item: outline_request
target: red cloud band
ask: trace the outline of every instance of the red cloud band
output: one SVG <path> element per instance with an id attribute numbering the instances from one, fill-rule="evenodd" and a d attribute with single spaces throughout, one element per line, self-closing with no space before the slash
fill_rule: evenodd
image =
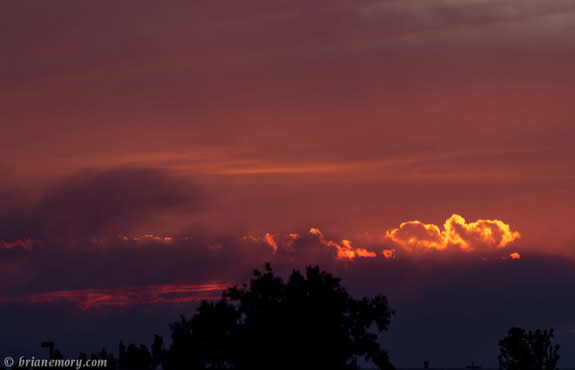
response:
<path id="1" fill-rule="evenodd" d="M 207 283 L 192 285 L 177 284 L 169 285 L 160 285 L 126 288 L 64 290 L 45 292 L 13 297 L 0 297 L 0 303 L 7 304 L 34 304 L 60 302 L 69 302 L 75 304 L 83 310 L 107 306 L 125 306 L 137 304 L 180 303 L 219 298 L 219 293 L 226 288 L 228 284 L 216 283 Z"/>

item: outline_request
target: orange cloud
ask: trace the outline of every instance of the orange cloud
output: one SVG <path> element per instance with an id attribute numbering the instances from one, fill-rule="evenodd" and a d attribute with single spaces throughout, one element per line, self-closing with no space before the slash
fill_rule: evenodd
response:
<path id="1" fill-rule="evenodd" d="M 8 242 L 4 240 L 0 240 L 0 249 L 19 248 L 27 249 L 31 249 L 36 246 L 40 246 L 41 242 L 37 240 L 24 239 L 26 240 L 17 240 L 9 242 Z"/>
<path id="2" fill-rule="evenodd" d="M 383 249 L 382 254 L 386 259 L 391 259 L 396 257 L 396 253 L 395 249 Z"/>
<path id="3" fill-rule="evenodd" d="M 267 233 L 265 235 L 265 241 L 271 246 L 273 250 L 273 254 L 277 253 L 278 247 L 271 234 Z"/>
<path id="4" fill-rule="evenodd" d="M 352 260 L 357 257 L 367 258 L 371 258 L 376 257 L 376 253 L 362 248 L 354 248 L 350 240 L 343 240 L 339 243 L 326 239 L 323 234 L 319 229 L 315 228 L 310 228 L 309 233 L 317 236 L 322 244 L 328 246 L 333 247 L 337 249 L 337 258 L 343 260 Z"/>
<path id="5" fill-rule="evenodd" d="M 327 240 L 321 231 L 317 228 L 311 227 L 308 233 L 317 237 L 321 245 L 335 248 L 337 251 L 337 259 L 344 260 L 352 260 L 358 257 L 365 258 L 373 258 L 377 256 L 376 252 L 370 251 L 363 248 L 355 248 L 350 240 L 344 239 L 339 242 L 335 242 L 331 240 Z M 305 237 L 305 235 L 301 235 L 298 233 L 290 233 L 285 237 L 278 235 L 273 236 L 272 234 L 266 233 L 263 237 L 259 236 L 247 235 L 242 237 L 243 240 L 248 240 L 258 242 L 263 242 L 269 245 L 273 250 L 274 256 L 280 248 L 284 251 L 289 252 L 294 252 L 293 245 L 295 242 Z"/>
<path id="6" fill-rule="evenodd" d="M 512 252 L 514 253 L 509 254 L 509 257 L 512 259 L 520 259 L 520 254 L 516 252 Z"/>
<path id="7" fill-rule="evenodd" d="M 442 250 L 454 247 L 469 251 L 484 248 L 493 248 L 491 249 L 503 248 L 514 241 L 520 238 L 521 234 L 517 231 L 511 231 L 510 226 L 499 220 L 487 220 L 481 219 L 471 223 L 467 223 L 463 217 L 457 214 L 453 214 L 450 218 L 447 219 L 442 230 L 436 225 L 432 224 L 425 224 L 420 221 L 409 221 L 402 223 L 399 227 L 386 232 L 386 237 L 410 252 L 429 249 Z"/>
<path id="8" fill-rule="evenodd" d="M 122 240 L 127 241 L 165 241 L 169 242 L 174 240 L 175 239 L 171 236 L 161 236 L 150 233 L 148 233 L 141 236 L 136 236 L 130 237 L 126 235 L 121 235 L 118 237 Z"/>
<path id="9" fill-rule="evenodd" d="M 266 233 L 263 237 L 260 237 L 251 235 L 243 236 L 242 239 L 245 240 L 249 240 L 257 242 L 264 242 L 272 248 L 274 256 L 276 254 L 278 250 L 278 246 L 274 238 L 270 233 Z M 291 238 L 291 233 L 290 236 Z"/>

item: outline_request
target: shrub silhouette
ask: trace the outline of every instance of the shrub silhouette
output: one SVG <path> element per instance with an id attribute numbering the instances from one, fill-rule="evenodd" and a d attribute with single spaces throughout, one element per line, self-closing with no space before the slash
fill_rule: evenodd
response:
<path id="1" fill-rule="evenodd" d="M 553 329 L 547 330 L 538 330 L 525 332 L 525 330 L 517 327 L 513 327 L 508 332 L 507 336 L 499 341 L 500 353 L 499 358 L 500 368 L 510 370 L 554 370 L 560 357 L 558 353 L 560 347 L 557 345 L 553 346 L 551 340 L 554 334 Z"/>

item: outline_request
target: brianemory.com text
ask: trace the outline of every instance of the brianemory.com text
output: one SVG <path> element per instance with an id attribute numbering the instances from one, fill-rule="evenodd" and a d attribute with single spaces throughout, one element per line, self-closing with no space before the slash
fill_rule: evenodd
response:
<path id="1" fill-rule="evenodd" d="M 8 369 L 16 366 L 20 368 L 58 367 L 68 367 L 77 369 L 88 368 L 103 368 L 107 367 L 107 359 L 40 359 L 33 356 L 29 357 L 21 356 L 16 360 L 12 357 L 5 357 L 3 363 Z"/>

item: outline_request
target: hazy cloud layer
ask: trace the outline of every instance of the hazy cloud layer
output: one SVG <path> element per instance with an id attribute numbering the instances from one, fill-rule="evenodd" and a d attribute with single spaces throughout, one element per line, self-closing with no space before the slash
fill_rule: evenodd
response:
<path id="1" fill-rule="evenodd" d="M 58 239 L 87 239 L 111 236 L 131 231 L 134 227 L 157 220 L 161 216 L 167 213 L 188 212 L 188 215 L 201 208 L 205 201 L 198 187 L 193 183 L 160 170 L 135 168 L 119 168 L 110 170 L 87 170 L 63 179 L 43 193 L 37 200 L 23 201 L 26 197 L 16 192 L 4 193 L 0 199 L 0 240 L 31 239 L 53 240 Z"/>

